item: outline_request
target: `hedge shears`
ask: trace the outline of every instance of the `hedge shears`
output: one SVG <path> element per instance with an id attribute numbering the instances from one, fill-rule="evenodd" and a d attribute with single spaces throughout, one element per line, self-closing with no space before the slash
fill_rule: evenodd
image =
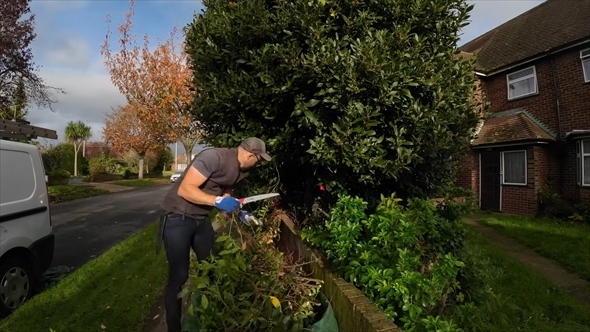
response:
<path id="1" fill-rule="evenodd" d="M 279 193 L 267 193 L 269 194 L 264 194 L 256 195 L 244 198 L 242 198 L 238 199 L 240 203 L 240 207 L 243 207 L 243 205 L 253 202 L 268 199 L 274 197 L 279 196 Z"/>
<path id="2" fill-rule="evenodd" d="M 279 196 L 279 193 L 269 193 L 267 194 L 256 195 L 252 196 L 238 199 L 240 203 L 240 209 L 246 204 L 257 201 L 268 199 L 274 197 Z M 260 225 L 262 224 L 259 219 L 254 216 L 249 212 L 242 210 L 238 211 L 238 218 L 245 224 L 249 226 L 251 222 L 256 225 Z"/>

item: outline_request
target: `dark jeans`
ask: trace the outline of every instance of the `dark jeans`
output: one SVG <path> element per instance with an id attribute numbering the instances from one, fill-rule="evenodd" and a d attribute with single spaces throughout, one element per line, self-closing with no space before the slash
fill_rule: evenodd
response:
<path id="1" fill-rule="evenodd" d="M 208 218 L 198 220 L 180 215 L 172 214 L 167 218 L 163 234 L 163 240 L 169 267 L 168 285 L 166 289 L 164 301 L 165 301 L 166 317 L 168 332 L 181 332 L 181 299 L 178 299 L 178 295 L 188 278 L 190 257 L 190 249 L 191 247 L 197 256 L 198 260 L 206 260 L 211 254 L 215 255 L 214 236 L 214 231 L 211 222 Z"/>

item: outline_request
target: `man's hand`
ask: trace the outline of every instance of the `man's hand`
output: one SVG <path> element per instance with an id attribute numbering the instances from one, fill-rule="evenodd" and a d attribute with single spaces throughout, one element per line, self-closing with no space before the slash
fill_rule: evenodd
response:
<path id="1" fill-rule="evenodd" d="M 214 206 L 224 212 L 230 213 L 236 210 L 240 207 L 240 203 L 239 200 L 233 197 L 229 196 L 225 197 L 220 196 L 216 197 Z"/>
<path id="2" fill-rule="evenodd" d="M 256 225 L 261 225 L 261 222 L 251 213 L 250 212 L 241 210 L 241 211 L 238 212 L 238 217 L 244 224 L 249 225 L 250 225 L 251 222 Z"/>

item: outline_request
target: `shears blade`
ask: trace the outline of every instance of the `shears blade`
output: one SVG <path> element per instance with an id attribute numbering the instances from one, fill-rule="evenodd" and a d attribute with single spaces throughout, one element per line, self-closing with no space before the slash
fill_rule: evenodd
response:
<path id="1" fill-rule="evenodd" d="M 241 204 L 242 205 L 261 200 L 267 199 L 281 195 L 278 193 L 269 193 L 267 194 L 256 195 L 244 198 L 240 198 L 239 200 Z"/>

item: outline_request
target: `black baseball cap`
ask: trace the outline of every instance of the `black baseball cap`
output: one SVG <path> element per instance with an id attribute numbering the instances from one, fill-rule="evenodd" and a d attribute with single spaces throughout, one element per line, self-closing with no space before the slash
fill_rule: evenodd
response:
<path id="1" fill-rule="evenodd" d="M 252 137 L 245 139 L 240 145 L 243 149 L 251 153 L 257 154 L 265 160 L 268 161 L 272 160 L 272 159 L 268 154 L 266 151 L 266 147 L 265 142 L 260 139 L 255 137 Z"/>

